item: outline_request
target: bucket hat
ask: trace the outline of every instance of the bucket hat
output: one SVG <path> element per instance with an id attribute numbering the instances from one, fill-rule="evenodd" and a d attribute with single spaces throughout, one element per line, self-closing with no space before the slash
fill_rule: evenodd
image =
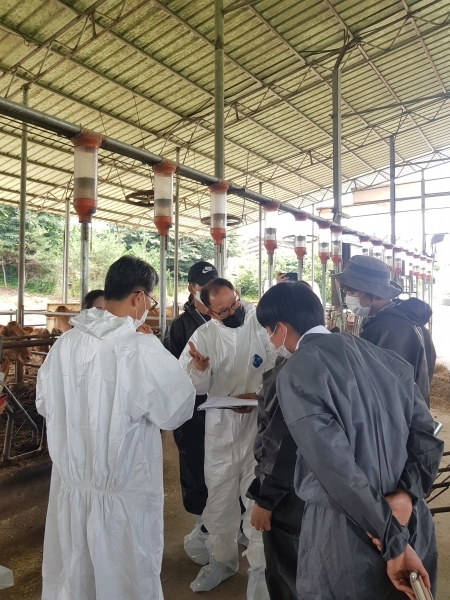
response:
<path id="1" fill-rule="evenodd" d="M 390 280 L 388 267 L 384 262 L 376 258 L 368 256 L 357 255 L 351 258 L 344 270 L 338 274 L 332 275 L 340 284 L 344 288 L 347 286 L 356 290 L 372 294 L 377 297 L 383 299 L 392 299 L 398 296 L 402 293 L 403 289 L 400 285 Z"/>

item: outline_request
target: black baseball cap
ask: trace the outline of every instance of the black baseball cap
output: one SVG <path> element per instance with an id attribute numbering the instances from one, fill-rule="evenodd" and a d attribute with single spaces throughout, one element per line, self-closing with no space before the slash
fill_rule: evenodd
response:
<path id="1" fill-rule="evenodd" d="M 199 261 L 201 262 L 196 263 L 189 269 L 188 276 L 188 282 L 203 286 L 214 279 L 218 278 L 218 273 L 215 267 L 210 263 L 203 261 Z"/>

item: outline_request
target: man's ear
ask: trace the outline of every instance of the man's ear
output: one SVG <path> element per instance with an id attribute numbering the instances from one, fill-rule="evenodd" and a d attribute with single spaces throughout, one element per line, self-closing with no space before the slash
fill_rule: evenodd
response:
<path id="1" fill-rule="evenodd" d="M 189 293 L 195 296 L 196 292 L 196 291 L 194 287 L 190 282 L 188 285 L 188 289 Z"/>

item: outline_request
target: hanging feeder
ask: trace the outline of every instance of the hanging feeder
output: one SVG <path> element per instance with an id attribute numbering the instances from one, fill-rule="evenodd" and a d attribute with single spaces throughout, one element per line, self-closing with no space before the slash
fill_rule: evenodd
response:
<path id="1" fill-rule="evenodd" d="M 74 198 L 73 205 L 79 219 L 79 223 L 90 223 L 92 220 L 92 215 L 96 213 L 97 207 L 98 179 L 98 149 L 104 141 L 104 137 L 100 135 L 83 129 L 80 135 L 71 140 L 74 145 Z"/>
<path id="2" fill-rule="evenodd" d="M 384 261 L 388 268 L 388 270 L 391 274 L 393 271 L 393 245 L 389 243 L 384 243 L 383 245 L 385 250 L 384 253 Z"/>
<path id="3" fill-rule="evenodd" d="M 318 255 L 322 264 L 326 264 L 330 256 L 330 224 L 327 222 L 319 222 L 319 236 L 318 251 Z"/>
<path id="4" fill-rule="evenodd" d="M 227 230 L 227 191 L 230 186 L 226 183 L 222 181 L 209 187 L 211 196 L 210 209 L 210 233 L 215 245 L 221 245 L 226 236 Z"/>
<path id="5" fill-rule="evenodd" d="M 414 253 L 410 251 L 406 251 L 406 259 L 408 276 L 412 277 L 414 274 L 414 261 L 413 256 L 414 258 Z"/>
<path id="6" fill-rule="evenodd" d="M 277 233 L 278 213 L 279 203 L 275 202 L 271 202 L 264 205 L 265 222 L 264 239 L 264 245 L 266 249 L 268 255 L 273 255 L 275 250 L 277 247 Z"/>
<path id="7" fill-rule="evenodd" d="M 396 275 L 397 276 L 398 276 L 402 275 L 403 271 L 404 250 L 403 249 L 398 247 L 394 247 L 394 271 Z"/>
<path id="8" fill-rule="evenodd" d="M 169 230 L 173 225 L 173 175 L 178 165 L 170 161 L 163 160 L 163 162 L 157 165 L 153 165 L 154 179 L 154 222 L 160 236 L 168 236 Z"/>
<path id="9" fill-rule="evenodd" d="M 303 259 L 307 252 L 307 233 L 306 228 L 307 226 L 308 214 L 303 212 L 295 215 L 295 225 L 294 246 L 294 250 L 298 260 L 303 260 Z"/>
<path id="10" fill-rule="evenodd" d="M 379 259 L 379 260 L 383 260 L 383 246 L 381 241 L 372 238 L 373 252 L 373 257 Z"/>
<path id="11" fill-rule="evenodd" d="M 370 237 L 369 236 L 361 235 L 359 238 L 361 245 L 361 252 L 363 256 L 369 256 L 373 254 L 373 249 Z"/>
<path id="12" fill-rule="evenodd" d="M 343 227 L 339 225 L 332 224 L 330 230 L 331 228 L 331 257 L 333 264 L 337 267 L 340 263 L 342 259 L 342 235 Z"/>

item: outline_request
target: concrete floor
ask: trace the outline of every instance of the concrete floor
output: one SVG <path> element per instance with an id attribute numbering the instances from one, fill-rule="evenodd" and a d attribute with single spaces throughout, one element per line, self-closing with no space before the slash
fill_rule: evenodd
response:
<path id="1" fill-rule="evenodd" d="M 36 600 L 40 599 L 42 547 L 50 471 L 49 459 L 44 457 L 40 461 L 0 473 L 0 564 L 13 569 L 15 578 L 15 586 L 1 593 L 2 600 Z M 239 573 L 211 592 L 198 595 L 190 590 L 189 585 L 196 576 L 199 568 L 186 557 L 182 545 L 184 535 L 191 530 L 194 521 L 183 509 L 179 492 L 177 455 L 171 432 L 163 433 L 165 492 L 165 548 L 162 573 L 162 582 L 165 600 L 245 600 L 247 561 L 242 559 Z M 450 600 L 450 513 L 435 516 L 440 558 L 439 589 L 438 600 Z M 434 416 L 444 424 L 442 437 L 450 449 L 450 416 L 433 411 Z M 446 491 L 433 505 L 450 505 L 450 491 Z"/>

